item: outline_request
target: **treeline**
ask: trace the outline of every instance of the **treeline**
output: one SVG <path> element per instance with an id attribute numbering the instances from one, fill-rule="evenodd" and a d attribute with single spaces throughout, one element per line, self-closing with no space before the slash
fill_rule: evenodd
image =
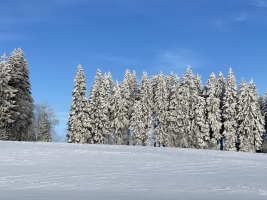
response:
<path id="1" fill-rule="evenodd" d="M 193 74 L 189 66 L 186 72 L 180 79 L 172 72 L 168 77 L 161 73 L 150 78 L 145 71 L 139 83 L 135 72 L 126 71 L 122 83 L 114 82 L 110 73 L 103 74 L 98 70 L 91 88 L 89 100 L 86 95 L 86 83 L 83 68 L 79 64 L 77 73 L 74 80 L 75 84 L 72 94 L 72 102 L 68 120 L 68 132 L 67 137 L 69 143 L 111 144 L 124 145 L 135 145 L 165 147 L 193 148 L 251 152 L 264 151 L 267 143 L 262 141 L 265 130 L 267 107 L 267 96 L 258 98 L 257 91 L 252 79 L 248 84 L 242 79 L 238 88 L 231 67 L 227 79 L 220 73 L 217 78 L 213 72 L 203 88 L 200 76 Z"/>
<path id="2" fill-rule="evenodd" d="M 28 64 L 23 53 L 22 49 L 18 48 L 12 52 L 9 58 L 4 54 L 1 58 L 0 67 L 0 140 L 25 141 L 44 141 L 48 142 L 51 141 L 51 134 L 53 131 L 54 126 L 58 124 L 58 120 L 53 110 L 47 102 L 35 104 L 31 94 L 31 86 L 29 76 Z"/>

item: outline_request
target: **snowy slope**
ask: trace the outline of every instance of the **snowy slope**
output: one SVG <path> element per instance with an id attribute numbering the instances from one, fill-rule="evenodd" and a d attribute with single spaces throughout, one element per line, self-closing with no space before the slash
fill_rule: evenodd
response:
<path id="1" fill-rule="evenodd" d="M 35 199 L 55 199 L 59 200 L 90 199 L 167 199 L 179 199 L 183 200 L 190 199 L 214 199 L 218 200 L 225 199 L 239 199 L 246 200 L 267 199 L 267 154 L 246 153 L 188 149 L 121 146 L 86 145 L 59 143 L 42 143 L 8 142 L 0 141 L 0 200 L 6 200 L 20 199 L 24 200 Z"/>

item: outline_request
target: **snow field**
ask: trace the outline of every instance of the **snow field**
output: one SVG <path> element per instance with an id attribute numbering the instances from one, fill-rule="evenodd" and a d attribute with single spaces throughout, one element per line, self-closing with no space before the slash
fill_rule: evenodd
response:
<path id="1" fill-rule="evenodd" d="M 35 199 L 62 199 L 66 200 L 81 199 L 174 199 L 239 199 L 246 200 L 267 199 L 267 154 L 262 154 L 191 149 L 145 147 L 131 146 L 119 146 L 55 143 L 5 142 L 0 140 L 0 200 L 20 199 L 24 200 Z"/>

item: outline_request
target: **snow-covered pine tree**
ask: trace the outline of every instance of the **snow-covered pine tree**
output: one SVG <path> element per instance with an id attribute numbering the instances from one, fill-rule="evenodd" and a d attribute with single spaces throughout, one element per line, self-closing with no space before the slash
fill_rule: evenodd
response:
<path id="1" fill-rule="evenodd" d="M 188 133 L 190 129 L 189 122 L 189 97 L 190 99 L 189 89 L 187 86 L 185 77 L 182 77 L 181 83 L 177 87 L 173 88 L 176 90 L 172 95 L 170 98 L 169 115 L 169 133 L 174 132 L 174 133 L 177 137 L 175 140 L 175 147 L 177 147 L 184 148 L 189 146 L 188 143 L 188 137 L 189 137 Z"/>
<path id="2" fill-rule="evenodd" d="M 133 106 L 136 99 L 138 99 L 138 80 L 137 80 L 135 72 L 134 71 L 132 75 L 128 69 L 127 69 L 125 73 L 123 82 L 119 85 L 120 89 L 120 92 L 122 96 L 122 104 L 124 112 L 123 115 L 127 118 L 123 120 L 125 130 L 123 130 L 122 140 L 122 144 L 127 145 L 129 145 L 131 140 L 131 136 L 129 126 L 130 128 L 130 121 L 132 116 L 133 110 Z"/>
<path id="3" fill-rule="evenodd" d="M 221 122 L 222 124 L 220 133 L 222 137 L 221 136 L 220 145 L 220 149 L 223 150 L 224 146 L 224 141 L 225 139 L 222 133 L 223 133 L 224 129 L 224 125 L 223 127 L 224 122 L 222 114 L 223 108 L 223 99 L 225 92 L 226 84 L 226 80 L 221 71 L 218 76 L 218 83 L 217 90 L 220 98 L 220 102 L 221 118 Z"/>
<path id="4" fill-rule="evenodd" d="M 215 92 L 219 95 L 221 102 L 221 106 L 222 106 L 224 94 L 225 92 L 227 82 L 225 78 L 222 73 L 221 71 L 218 76 L 218 84 L 216 90 L 217 88 L 217 92 Z"/>
<path id="5" fill-rule="evenodd" d="M 130 95 L 129 90 L 122 90 L 121 85 L 119 85 L 118 81 L 116 81 L 116 85 L 113 89 L 113 94 L 111 98 L 111 105 L 110 109 L 111 119 L 111 126 L 112 132 L 114 139 L 114 143 L 118 145 L 128 145 L 129 139 L 128 141 L 129 135 L 129 124 L 128 107 L 126 99 L 124 96 L 126 91 L 128 97 Z"/>
<path id="6" fill-rule="evenodd" d="M 265 123 L 265 132 L 267 132 L 267 93 L 266 91 L 263 102 L 262 111 L 261 110 L 263 117 L 264 115 L 264 117 L 265 121 L 264 119 Z"/>
<path id="7" fill-rule="evenodd" d="M 111 126 L 111 119 L 110 111 L 111 107 L 110 106 L 111 98 L 113 83 L 112 77 L 110 73 L 110 71 L 107 75 L 106 72 L 103 77 L 100 69 L 98 69 L 95 78 L 93 85 L 91 89 L 90 97 L 89 102 L 89 110 L 91 122 L 91 126 L 92 140 L 90 143 L 99 144 L 112 144 L 113 142 L 113 135 L 112 135 L 110 126 Z"/>
<path id="8" fill-rule="evenodd" d="M 90 123 L 88 105 L 86 94 L 86 83 L 84 73 L 81 65 L 78 65 L 77 70 L 76 76 L 74 80 L 75 83 L 74 88 L 72 92 L 72 100 L 70 112 L 68 118 L 68 129 L 67 138 L 69 143 L 85 143 L 89 142 L 90 143 L 92 138 L 90 130 L 89 131 Z"/>
<path id="9" fill-rule="evenodd" d="M 9 140 L 10 138 L 7 129 L 8 128 L 10 124 L 14 122 L 14 119 L 11 118 L 15 115 L 10 113 L 16 112 L 14 110 L 15 106 L 15 101 L 12 99 L 14 98 L 16 94 L 16 90 L 10 86 L 8 84 L 11 79 L 11 69 L 10 65 L 6 62 L 8 57 L 4 54 L 1 58 L 0 67 L 0 140 Z"/>
<path id="10" fill-rule="evenodd" d="M 203 91 L 202 85 L 201 76 L 200 76 L 197 74 L 194 79 L 195 84 L 196 88 L 196 91 L 199 96 L 201 96 Z"/>
<path id="11" fill-rule="evenodd" d="M 249 93 L 248 86 L 244 80 L 242 77 L 242 79 L 239 87 L 239 91 L 237 105 L 237 114 L 236 118 L 238 123 L 237 136 L 237 150 L 244 151 L 249 151 L 251 148 L 250 142 L 247 140 L 253 140 L 252 135 L 252 130 L 250 130 L 250 122 L 251 118 L 249 116 L 250 103 L 248 97 L 249 99 Z"/>
<path id="12" fill-rule="evenodd" d="M 112 133 L 111 124 L 111 102 L 114 84 L 111 73 L 109 72 L 104 74 L 103 80 L 101 88 L 100 97 L 102 98 L 101 103 L 101 107 L 103 108 L 104 112 L 104 116 L 101 120 L 103 125 L 104 132 L 106 133 L 105 136 L 105 144 L 113 144 L 114 142 L 114 138 Z"/>
<path id="13" fill-rule="evenodd" d="M 37 141 L 44 142 L 51 142 L 51 133 L 50 135 L 49 129 L 47 125 L 48 125 L 46 121 L 44 120 L 42 120 L 39 125 L 38 134 Z"/>
<path id="14" fill-rule="evenodd" d="M 145 125 L 143 122 L 144 117 L 142 111 L 142 105 L 140 100 L 135 100 L 135 102 L 133 108 L 134 112 L 133 110 L 132 118 L 130 124 L 130 128 L 133 132 L 132 138 L 133 144 L 133 145 L 140 146 L 145 146 L 143 143 L 144 139 L 145 141 L 146 132 Z"/>
<path id="15" fill-rule="evenodd" d="M 258 102 L 260 110 L 262 111 L 263 110 L 264 102 L 264 98 L 261 94 L 258 98 Z M 262 114 L 263 114 L 263 113 L 262 112 Z"/>
<path id="16" fill-rule="evenodd" d="M 198 145 L 198 141 L 195 130 L 198 130 L 194 127 L 197 127 L 195 123 L 199 123 L 195 120 L 195 115 L 196 109 L 200 108 L 199 107 L 198 102 L 198 97 L 201 96 L 202 91 L 201 80 L 200 76 L 194 76 L 191 69 L 190 70 L 190 66 L 188 66 L 185 76 L 184 74 L 182 77 L 180 86 L 182 90 L 182 94 L 184 99 L 187 103 L 186 105 L 185 103 L 184 118 L 184 125 L 185 129 L 184 142 L 184 147 L 192 148 L 196 148 Z M 198 122 L 201 123 L 203 122 Z"/>
<path id="17" fill-rule="evenodd" d="M 168 120 L 169 96 L 169 92 L 167 84 L 167 79 L 163 74 L 161 71 L 160 74 L 152 78 L 153 91 L 154 99 L 153 97 L 154 107 L 153 105 L 154 109 L 153 117 L 154 116 L 154 146 L 160 147 L 164 147 L 167 146 L 168 140 Z"/>
<path id="18" fill-rule="evenodd" d="M 169 93 L 171 94 L 173 90 L 173 88 L 174 88 L 179 85 L 179 80 L 178 76 L 171 71 L 170 76 L 166 78 L 168 78 L 168 83 Z"/>
<path id="19" fill-rule="evenodd" d="M 221 122 L 220 95 L 218 88 L 221 86 L 218 82 L 214 73 L 212 73 L 209 78 L 204 89 L 203 94 L 205 98 L 206 104 L 206 111 L 207 121 L 209 128 L 209 135 L 205 136 L 210 140 L 209 144 L 209 148 L 214 149 L 220 149 L 220 147 L 217 142 L 220 142 L 221 138 L 222 137 L 220 132 L 221 130 L 222 124 Z"/>
<path id="20" fill-rule="evenodd" d="M 169 102 L 170 102 L 171 94 L 175 91 L 173 91 L 175 87 L 179 85 L 179 80 L 178 76 L 171 71 L 170 76 L 166 76 L 166 84 L 168 89 L 169 95 L 168 93 L 169 98 Z"/>
<path id="21" fill-rule="evenodd" d="M 130 73 L 129 79 L 126 79 L 129 85 L 130 93 L 130 97 L 128 101 L 132 106 L 128 108 L 128 115 L 130 120 L 129 123 L 131 122 L 133 113 L 134 112 L 133 107 L 135 100 L 139 100 L 139 93 L 140 93 L 139 89 L 139 85 L 135 70 L 133 73 Z M 129 130 L 129 142 L 127 143 L 131 144 L 133 143 L 132 138 L 132 133 L 130 129 Z M 129 126 L 130 128 L 130 123 Z"/>
<path id="22" fill-rule="evenodd" d="M 211 145 L 209 133 L 209 125 L 206 121 L 206 105 L 205 98 L 201 96 L 196 96 L 196 99 L 193 106 L 194 112 L 194 117 L 191 124 L 191 130 L 193 137 L 194 140 L 191 140 L 194 142 L 192 147 L 196 148 L 205 149 L 213 147 L 213 145 Z"/>
<path id="23" fill-rule="evenodd" d="M 238 99 L 238 116 L 237 114 L 238 127 L 237 131 L 238 135 L 238 151 L 255 152 L 256 150 L 260 150 L 262 142 L 262 138 L 264 131 L 265 133 L 264 126 L 264 119 L 260 111 L 258 103 L 258 99 L 256 86 L 254 85 L 252 79 L 248 86 L 242 78 L 240 86 L 240 91 Z"/>
<path id="24" fill-rule="evenodd" d="M 223 134 L 225 141 L 224 151 L 225 150 L 232 151 L 236 151 L 237 130 L 237 124 L 236 120 L 237 112 L 237 100 L 238 94 L 235 77 L 231 68 L 230 67 L 227 82 L 225 89 L 225 93 L 223 99 L 222 115 L 223 117 L 223 125 L 224 129 Z"/>
<path id="25" fill-rule="evenodd" d="M 131 122 L 131 124 L 130 128 L 133 132 L 133 145 L 151 146 L 150 140 L 151 138 L 152 126 L 152 122 L 153 96 L 151 83 L 148 76 L 146 72 L 143 72 L 141 83 L 140 92 L 140 99 L 135 101 Z"/>
<path id="26" fill-rule="evenodd" d="M 98 144 L 103 144 L 107 141 L 106 137 L 108 133 L 109 113 L 109 106 L 105 103 L 107 103 L 106 97 L 108 97 L 107 91 L 106 91 L 109 86 L 104 84 L 102 74 L 100 69 L 98 69 L 94 81 L 91 91 L 89 101 L 89 108 L 90 112 L 89 113 L 91 121 L 90 125 L 91 125 L 92 140 L 91 143 Z"/>
<path id="27" fill-rule="evenodd" d="M 261 147 L 261 149 L 260 149 L 262 153 L 267 153 L 267 142 L 266 138 L 267 139 L 266 135 L 267 129 L 267 91 L 264 96 L 261 96 L 258 98 L 260 110 L 261 110 L 261 113 L 264 119 L 265 124 L 264 128 L 265 134 L 263 135 L 263 139 Z"/>
<path id="28" fill-rule="evenodd" d="M 169 91 L 169 100 L 168 119 L 168 133 L 169 139 L 168 137 L 168 142 L 167 146 L 170 147 L 178 147 L 178 140 L 182 139 L 180 138 L 179 137 L 180 126 L 179 113 L 182 111 L 179 109 L 182 109 L 180 103 L 181 97 L 179 90 L 179 80 L 177 76 L 171 72 L 170 76 L 169 77 L 168 87 Z"/>
<path id="29" fill-rule="evenodd" d="M 130 78 L 129 85 L 131 93 L 131 99 L 133 103 L 131 104 L 134 104 L 135 100 L 138 100 L 139 98 L 140 91 L 139 88 L 138 79 L 135 71 L 134 70 L 132 74 L 130 74 Z M 129 111 L 132 112 L 133 112 L 133 110 Z"/>
<path id="30" fill-rule="evenodd" d="M 33 99 L 31 95 L 31 87 L 29 77 L 29 73 L 27 61 L 25 60 L 23 51 L 19 48 L 14 50 L 9 58 L 8 63 L 11 68 L 11 78 L 8 85 L 17 90 L 16 95 L 12 98 L 15 102 L 16 107 L 14 107 L 15 111 L 12 117 L 14 120 L 8 129 L 10 138 L 10 140 L 17 140 L 22 141 L 29 140 L 33 140 L 35 137 L 33 126 L 34 115 L 33 112 L 34 107 L 33 103 Z M 16 114 L 19 113 L 19 115 Z"/>

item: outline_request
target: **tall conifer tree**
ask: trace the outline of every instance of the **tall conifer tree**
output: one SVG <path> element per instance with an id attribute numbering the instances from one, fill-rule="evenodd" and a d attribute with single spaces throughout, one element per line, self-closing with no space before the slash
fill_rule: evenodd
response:
<path id="1" fill-rule="evenodd" d="M 238 127 L 237 131 L 238 135 L 238 150 L 241 151 L 254 152 L 260 149 L 262 142 L 262 136 L 265 131 L 264 128 L 264 119 L 261 114 L 260 109 L 258 104 L 258 100 L 256 87 L 251 80 L 248 86 L 242 78 L 240 86 L 240 91 L 238 99 L 238 116 L 237 114 Z"/>
<path id="2" fill-rule="evenodd" d="M 123 114 L 125 118 L 123 122 L 124 124 L 124 128 L 122 137 L 122 141 L 121 141 L 123 145 L 129 145 L 131 140 L 130 126 L 130 122 L 132 117 L 133 111 L 133 107 L 135 100 L 138 100 L 138 81 L 135 73 L 134 71 L 132 75 L 128 69 L 127 69 L 125 73 L 123 82 L 119 85 L 122 102 L 121 101 L 123 108 L 124 112 Z"/>
<path id="3" fill-rule="evenodd" d="M 153 96 L 152 90 L 151 83 L 148 76 L 146 72 L 143 72 L 141 83 L 139 100 L 135 100 L 134 109 L 132 116 L 130 129 L 133 131 L 133 144 L 136 145 L 149 146 L 151 145 L 150 140 L 151 139 L 152 123 Z"/>
<path id="4" fill-rule="evenodd" d="M 102 74 L 100 69 L 98 69 L 94 81 L 91 91 L 89 101 L 89 107 L 90 113 L 89 113 L 91 121 L 90 125 L 91 125 L 92 140 L 91 143 L 100 144 L 104 144 L 106 140 L 106 136 L 108 133 L 108 124 L 109 120 L 108 115 L 109 110 L 108 109 L 108 105 L 105 105 L 105 97 L 108 95 L 106 90 L 108 86 L 107 87 L 103 81 L 103 79 Z"/>
<path id="5" fill-rule="evenodd" d="M 267 93 L 266 91 L 264 98 L 263 96 L 263 100 L 262 111 L 261 111 L 264 118 L 265 124 L 265 132 L 267 132 Z"/>
<path id="6" fill-rule="evenodd" d="M 225 139 L 223 135 L 224 130 L 224 126 L 223 111 L 223 99 L 225 92 L 226 84 L 226 80 L 221 71 L 218 76 L 218 86 L 217 88 L 220 100 L 221 119 L 222 126 L 221 127 L 220 133 L 222 137 L 221 138 L 220 145 L 220 149 L 223 150 L 224 146 L 224 141 Z"/>
<path id="7" fill-rule="evenodd" d="M 154 127 L 155 125 L 154 132 L 154 146 L 160 147 L 164 147 L 167 146 L 168 142 L 168 121 L 169 95 L 169 91 L 167 85 L 167 78 L 161 73 L 158 75 L 153 77 L 152 79 L 154 98 L 153 103 L 154 101 Z"/>
<path id="8" fill-rule="evenodd" d="M 14 107 L 15 111 L 12 117 L 14 120 L 8 129 L 10 139 L 13 140 L 25 141 L 26 140 L 34 140 L 35 138 L 33 123 L 34 117 L 33 111 L 34 107 L 33 103 L 33 99 L 31 95 L 31 87 L 29 77 L 30 74 L 28 68 L 28 64 L 24 57 L 23 51 L 19 48 L 14 50 L 9 58 L 8 63 L 11 68 L 11 78 L 8 84 L 17 91 L 15 96 L 12 98 L 15 102 L 16 107 Z"/>
<path id="9" fill-rule="evenodd" d="M 206 121 L 206 105 L 205 98 L 201 96 L 197 96 L 193 107 L 194 113 L 194 117 L 192 121 L 190 130 L 193 134 L 193 140 L 190 140 L 193 142 L 191 147 L 194 148 L 198 148 L 203 149 L 210 148 L 210 140 L 209 129 L 209 125 Z"/>
<path id="10" fill-rule="evenodd" d="M 78 65 L 77 70 L 76 76 L 74 80 L 75 83 L 74 88 L 72 92 L 72 100 L 70 112 L 68 118 L 68 131 L 67 138 L 69 143 L 91 143 L 92 137 L 90 130 L 89 131 L 90 123 L 88 105 L 86 94 L 86 83 L 84 73 L 81 65 Z"/>
<path id="11" fill-rule="evenodd" d="M 11 118 L 18 115 L 11 114 L 15 112 L 16 102 L 13 100 L 15 96 L 17 91 L 13 87 L 9 86 L 9 82 L 11 79 L 11 68 L 9 64 L 7 62 L 7 58 L 5 54 L 1 57 L 0 68 L 0 140 L 9 140 L 10 138 L 7 130 L 10 125 L 14 122 L 14 118 Z"/>
<path id="12" fill-rule="evenodd" d="M 206 111 L 207 121 L 209 128 L 210 148 L 214 149 L 218 149 L 221 147 L 216 144 L 221 141 L 221 133 L 220 133 L 222 125 L 221 120 L 220 98 L 220 94 L 217 88 L 218 88 L 219 83 L 217 82 L 216 75 L 212 73 L 209 78 L 203 92 L 206 102 Z"/>
<path id="13" fill-rule="evenodd" d="M 198 97 L 200 97 L 202 92 L 201 80 L 200 76 L 194 76 L 192 71 L 188 65 L 188 67 L 185 75 L 182 76 L 181 85 L 181 86 L 183 97 L 187 103 L 185 104 L 184 117 L 184 124 L 185 130 L 184 145 L 185 147 L 194 148 L 198 145 L 198 141 L 196 133 L 196 127 L 197 127 L 195 123 L 198 123 L 195 118 L 195 113 L 197 108 L 198 110 L 199 106 L 200 101 L 201 102 Z"/>
<path id="14" fill-rule="evenodd" d="M 169 79 L 169 100 L 168 119 L 168 129 L 169 133 L 168 135 L 169 137 L 168 142 L 168 146 L 171 147 L 177 147 L 179 146 L 178 142 L 180 142 L 177 140 L 181 140 L 180 135 L 180 121 L 179 119 L 181 110 L 179 109 L 182 109 L 180 103 L 181 98 L 180 95 L 178 77 L 171 72 Z"/>
<path id="15" fill-rule="evenodd" d="M 113 90 L 113 94 L 111 98 L 111 105 L 110 109 L 111 115 L 111 127 L 114 138 L 114 143 L 118 145 L 128 145 L 129 143 L 129 124 L 128 107 L 126 98 L 124 98 L 125 92 L 122 88 L 118 83 L 116 80 L 116 84 Z M 126 90 L 127 93 L 130 90 Z M 127 96 L 129 96 L 129 92 L 127 94 Z"/>
<path id="16" fill-rule="evenodd" d="M 103 109 L 104 110 L 103 117 L 101 120 L 103 125 L 103 129 L 105 133 L 105 139 L 104 143 L 107 144 L 113 144 L 114 142 L 114 138 L 112 133 L 111 124 L 111 103 L 113 90 L 114 84 L 111 73 L 109 72 L 104 74 L 103 80 L 101 88 L 101 106 Z"/>
<path id="17" fill-rule="evenodd" d="M 230 151 L 236 151 L 237 130 L 237 124 L 236 120 L 237 112 L 237 100 L 238 94 L 235 77 L 231 68 L 230 67 L 229 71 L 225 92 L 223 99 L 223 109 L 222 113 L 223 117 L 223 126 L 224 128 L 223 135 L 225 139 L 225 144 L 224 149 Z"/>

